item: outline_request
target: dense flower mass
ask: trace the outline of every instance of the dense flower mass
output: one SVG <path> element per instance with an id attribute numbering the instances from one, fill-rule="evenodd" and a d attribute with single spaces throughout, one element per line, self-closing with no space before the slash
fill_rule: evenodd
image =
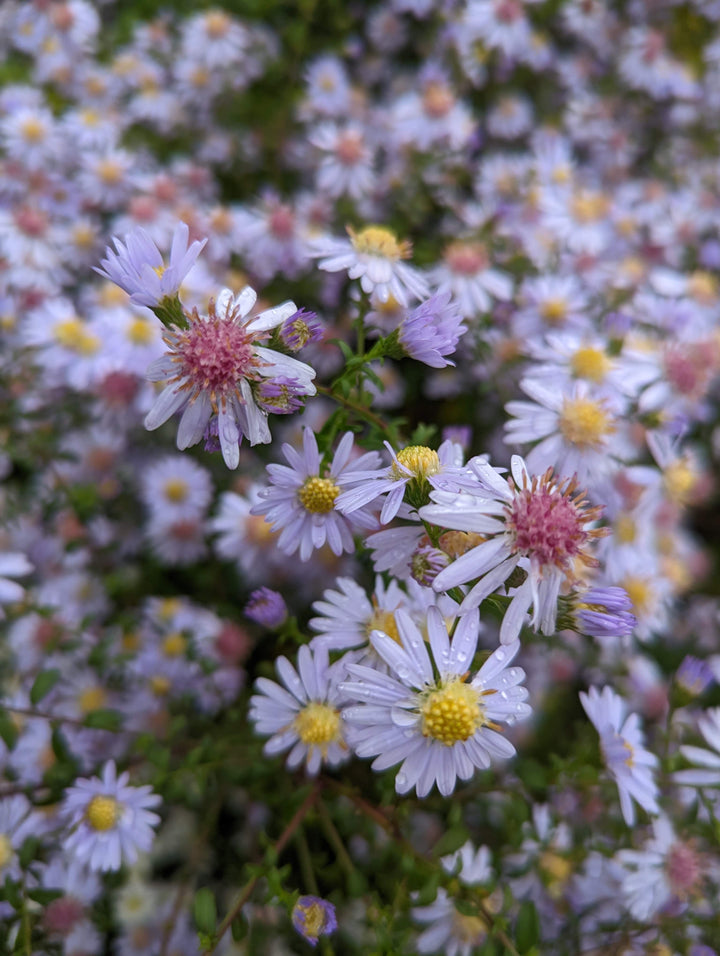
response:
<path id="1" fill-rule="evenodd" d="M 367 3 L 152 3 L 143 0 L 5 0 L 0 1 L 0 940 L 0 953 L 64 956 L 232 956 L 308 949 L 354 956 L 370 953 L 712 956 L 720 952 L 720 681 L 717 510 L 720 438 L 720 1 L 702 0 L 371 0 Z"/>

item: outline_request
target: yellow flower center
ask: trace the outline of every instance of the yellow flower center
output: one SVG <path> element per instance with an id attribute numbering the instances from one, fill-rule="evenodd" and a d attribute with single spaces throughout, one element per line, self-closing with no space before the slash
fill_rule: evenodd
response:
<path id="1" fill-rule="evenodd" d="M 696 484 L 697 475 L 690 464 L 686 459 L 682 458 L 676 460 L 666 467 L 663 474 L 664 487 L 671 500 L 677 504 L 684 505 L 688 503 Z"/>
<path id="2" fill-rule="evenodd" d="M 393 639 L 396 643 L 401 644 L 394 612 L 377 608 L 376 607 L 366 626 L 366 633 L 369 636 L 373 630 L 379 630 L 383 632 Z"/>
<path id="3" fill-rule="evenodd" d="M 111 159 L 100 160 L 97 166 L 97 173 L 100 179 L 105 183 L 113 185 L 119 183 L 123 176 L 123 169 L 119 163 Z"/>
<path id="4" fill-rule="evenodd" d="M 79 696 L 77 700 L 78 705 L 83 713 L 87 713 L 102 708 L 108 699 L 104 688 L 98 686 L 86 688 Z"/>
<path id="5" fill-rule="evenodd" d="M 440 688 L 430 692 L 421 709 L 422 719 L 422 733 L 448 746 L 469 739 L 484 722 L 483 713 L 479 701 L 479 692 L 470 685 L 460 680 L 454 680 Z"/>
<path id="6" fill-rule="evenodd" d="M 0 834 L 0 870 L 2 870 L 11 860 L 13 852 L 9 837 L 5 834 Z"/>
<path id="7" fill-rule="evenodd" d="M 571 359 L 570 366 L 575 377 L 598 383 L 602 382 L 613 365 L 609 358 L 601 349 L 590 347 L 585 347 L 577 350 Z"/>
<path id="8" fill-rule="evenodd" d="M 598 447 L 604 437 L 614 431 L 614 427 L 610 417 L 600 403 L 587 398 L 565 399 L 560 417 L 560 430 L 566 441 L 584 448 Z"/>
<path id="9" fill-rule="evenodd" d="M 550 878 L 551 882 L 565 883 L 571 874 L 572 870 L 572 865 L 570 861 L 550 851 L 546 851 L 540 857 L 539 864 L 542 871 Z"/>
<path id="10" fill-rule="evenodd" d="M 545 300 L 542 304 L 539 311 L 541 316 L 548 325 L 554 326 L 562 324 L 567 317 L 568 309 L 567 301 L 559 297 L 552 297 Z"/>
<path id="11" fill-rule="evenodd" d="M 25 139 L 29 142 L 38 142 L 44 139 L 46 134 L 46 129 L 44 123 L 35 117 L 32 117 L 25 120 L 22 124 L 22 133 Z"/>
<path id="12" fill-rule="evenodd" d="M 468 944 L 472 946 L 481 946 L 487 935 L 487 924 L 481 917 L 466 915 L 455 910 L 453 914 L 453 925 L 454 935 L 464 944 Z"/>
<path id="13" fill-rule="evenodd" d="M 311 513 L 326 514 L 333 510 L 334 503 L 340 488 L 330 479 L 315 476 L 307 479 L 298 493 L 298 498 L 305 509 Z"/>
<path id="14" fill-rule="evenodd" d="M 384 227 L 376 226 L 370 226 L 356 233 L 351 227 L 346 227 L 353 246 L 358 253 L 377 256 L 393 260 L 409 258 L 412 250 L 411 243 L 404 241 L 399 242 L 393 233 Z"/>
<path id="15" fill-rule="evenodd" d="M 151 690 L 156 696 L 161 697 L 166 696 L 169 692 L 171 688 L 171 682 L 169 678 L 163 675 L 156 675 L 151 677 L 149 682 Z"/>
<path id="16" fill-rule="evenodd" d="M 702 270 L 697 270 L 690 275 L 688 283 L 688 291 L 695 299 L 704 304 L 709 304 L 716 300 L 718 296 L 718 285 L 714 275 Z"/>
<path id="17" fill-rule="evenodd" d="M 326 704 L 315 702 L 310 702 L 299 712 L 292 724 L 303 744 L 325 747 L 330 743 L 339 740 L 340 724 L 340 716 L 338 711 Z"/>
<path id="18" fill-rule="evenodd" d="M 648 611 L 652 603 L 652 589 L 648 579 L 633 575 L 627 575 L 621 583 L 621 585 L 627 592 L 634 609 L 637 615 L 641 616 Z"/>
<path id="19" fill-rule="evenodd" d="M 128 338 L 134 345 L 145 345 L 151 343 L 154 338 L 154 329 L 151 323 L 141 318 L 135 318 L 129 325 L 126 332 Z"/>
<path id="20" fill-rule="evenodd" d="M 85 817 L 90 826 L 95 830 L 101 832 L 107 831 L 115 827 L 120 815 L 120 806 L 118 802 L 114 797 L 106 795 L 96 795 L 90 801 L 87 806 L 85 813 Z"/>
<path id="21" fill-rule="evenodd" d="M 231 24 L 230 18 L 221 10 L 211 10 L 206 13 L 204 21 L 207 34 L 214 39 L 218 39 L 227 33 Z"/>
<path id="22" fill-rule="evenodd" d="M 185 652 L 187 644 L 186 638 L 180 633 L 171 633 L 165 637 L 162 646 L 163 653 L 169 657 L 175 657 L 183 655 Z"/>
<path id="23" fill-rule="evenodd" d="M 572 200 L 572 212 L 576 219 L 581 223 L 586 224 L 600 219 L 605 217 L 607 213 L 609 205 L 608 198 L 601 193 L 584 190 L 580 190 Z"/>
<path id="24" fill-rule="evenodd" d="M 466 553 L 483 542 L 486 538 L 481 534 L 474 532 L 467 532 L 452 530 L 443 533 L 440 537 L 438 542 L 440 549 L 453 558 L 457 558 Z"/>
<path id="25" fill-rule="evenodd" d="M 165 481 L 163 488 L 164 494 L 168 501 L 175 503 L 183 502 L 187 499 L 189 490 L 187 482 L 183 479 L 179 478 L 172 478 Z"/>
<path id="26" fill-rule="evenodd" d="M 419 480 L 438 473 L 442 469 L 437 452 L 425 446 L 408 446 L 397 453 L 397 462 L 410 471 Z M 391 469 L 391 476 L 397 480 L 407 479 L 407 474 L 394 462 Z"/>
<path id="27" fill-rule="evenodd" d="M 622 544 L 629 544 L 634 542 L 636 538 L 636 534 L 637 530 L 635 521 L 629 514 L 621 513 L 617 518 L 613 527 L 613 531 L 617 541 Z"/>
<path id="28" fill-rule="evenodd" d="M 321 905 L 317 901 L 300 907 L 303 913 L 304 921 L 303 927 L 305 936 L 311 939 L 317 939 L 325 927 L 326 919 L 326 914 Z"/>
<path id="29" fill-rule="evenodd" d="M 83 322 L 78 318 L 74 317 L 61 321 L 55 325 L 53 331 L 55 339 L 63 347 L 85 355 L 93 355 L 100 347 L 100 342 L 98 338 L 87 331 Z"/>
<path id="30" fill-rule="evenodd" d="M 158 616 L 163 620 L 168 620 L 178 613 L 181 607 L 181 603 L 179 599 L 175 598 L 164 598 L 160 603 L 158 610 Z"/>

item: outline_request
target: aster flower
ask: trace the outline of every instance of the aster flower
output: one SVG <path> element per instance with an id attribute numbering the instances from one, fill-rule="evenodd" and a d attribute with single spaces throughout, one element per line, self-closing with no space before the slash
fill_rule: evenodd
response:
<path id="1" fill-rule="evenodd" d="M 440 887 L 434 902 L 426 906 L 414 907 L 412 911 L 413 920 L 428 926 L 417 939 L 417 952 L 421 954 L 431 954 L 442 953 L 446 956 L 472 956 L 487 940 L 489 928 L 487 921 L 481 916 L 462 913 L 457 909 L 453 900 L 444 888 Z"/>
<path id="2" fill-rule="evenodd" d="M 329 666 L 327 651 L 321 648 L 312 651 L 305 645 L 299 648 L 297 671 L 284 655 L 276 659 L 275 666 L 283 686 L 264 677 L 258 678 L 255 684 L 257 692 L 250 700 L 249 719 L 254 723 L 256 732 L 270 738 L 265 745 L 264 754 L 271 756 L 288 751 L 287 766 L 291 771 L 304 762 L 308 773 L 316 776 L 322 763 L 335 767 L 349 758 L 340 708 L 345 698 L 340 692 L 338 683 L 341 671 L 338 665 Z"/>
<path id="3" fill-rule="evenodd" d="M 291 918 L 294 927 L 312 947 L 316 946 L 320 936 L 329 935 L 337 929 L 337 922 L 334 905 L 328 901 L 318 897 L 308 895 L 299 897 L 293 908 Z"/>
<path id="4" fill-rule="evenodd" d="M 505 582 L 517 567 L 526 572 L 526 579 L 516 590 L 502 622 L 500 637 L 502 644 L 516 640 L 527 612 L 533 606 L 532 625 L 545 634 L 554 634 L 560 589 L 563 584 L 574 581 L 573 564 L 577 559 L 590 567 L 597 563 L 587 550 L 591 539 L 605 532 L 587 527 L 599 517 L 600 508 L 587 506 L 583 493 L 578 493 L 575 481 L 558 479 L 550 472 L 531 478 L 521 456 L 512 456 L 511 477 L 506 480 L 486 461 L 476 457 L 469 463 L 467 475 L 475 478 L 475 485 L 465 482 L 464 488 L 474 487 L 473 493 L 436 490 L 430 494 L 434 503 L 419 509 L 420 518 L 433 524 L 482 535 L 483 541 L 463 554 L 435 577 L 432 587 L 439 592 L 477 579 L 460 606 L 461 613 L 477 606 Z"/>
<path id="5" fill-rule="evenodd" d="M 711 749 L 710 750 L 692 745 L 683 745 L 680 749 L 681 754 L 691 763 L 695 764 L 696 768 L 677 771 L 673 776 L 675 782 L 688 786 L 720 786 L 720 707 L 714 707 L 705 711 L 698 721 L 698 726 L 703 737 Z"/>
<path id="6" fill-rule="evenodd" d="M 379 462 L 376 452 L 369 452 L 352 461 L 353 433 L 348 431 L 339 443 L 329 467 L 322 467 L 316 439 L 311 429 L 306 427 L 303 432 L 303 449 L 302 454 L 285 442 L 282 447 L 283 453 L 290 466 L 270 464 L 267 469 L 272 485 L 258 493 L 261 501 L 250 510 L 252 515 L 264 515 L 274 531 L 282 529 L 277 543 L 279 548 L 288 555 L 298 550 L 302 561 L 306 561 L 314 550 L 328 544 L 335 555 L 354 551 L 353 526 L 373 530 L 377 525 L 374 516 L 359 508 L 348 518 L 336 508 L 341 481 Z"/>
<path id="7" fill-rule="evenodd" d="M 295 383 L 296 392 L 303 395 L 315 395 L 314 370 L 304 363 L 263 346 L 270 330 L 278 326 L 297 311 L 295 304 L 289 301 L 249 318 L 257 297 L 255 291 L 247 285 L 236 297 L 229 289 L 221 290 L 216 303 L 211 301 L 207 316 L 201 316 L 194 309 L 187 328 L 172 326 L 162 334 L 169 351 L 150 365 L 146 376 L 152 381 L 164 381 L 168 383 L 145 418 L 145 428 L 156 429 L 183 407 L 183 413 L 178 427 L 177 446 L 182 450 L 201 441 L 210 422 L 217 418 L 219 441 L 224 461 L 230 469 L 239 465 L 239 444 L 245 435 L 252 445 L 271 441 L 266 412 L 258 405 L 257 392 L 263 380 L 282 377 Z"/>
<path id="8" fill-rule="evenodd" d="M 441 290 L 406 315 L 398 330 L 398 340 L 405 353 L 411 357 L 431 367 L 440 368 L 456 364 L 445 357 L 455 352 L 460 336 L 467 331 L 467 327 L 461 324 L 463 317 L 458 306 L 452 300 L 450 290 Z"/>
<path id="9" fill-rule="evenodd" d="M 526 689 L 519 686 L 526 674 L 520 667 L 507 668 L 519 650 L 519 642 L 496 650 L 472 678 L 468 672 L 478 644 L 479 616 L 476 610 L 459 619 L 451 644 L 443 616 L 435 606 L 428 609 L 427 617 L 430 653 L 422 633 L 402 608 L 395 612 L 399 641 L 378 630 L 370 636 L 373 647 L 390 669 L 389 675 L 363 665 L 348 663 L 346 667 L 351 679 L 341 683 L 341 688 L 358 703 L 342 711 L 349 726 L 348 738 L 358 757 L 376 757 L 371 767 L 380 772 L 401 762 L 395 781 L 396 792 L 404 794 L 415 788 L 419 797 L 425 797 L 436 783 L 443 797 L 453 793 L 457 779 L 469 780 L 477 768 L 488 768 L 493 758 L 509 758 L 516 752 L 511 743 L 499 733 L 499 722 L 510 724 L 530 713 Z"/>
<path id="10" fill-rule="evenodd" d="M 115 252 L 109 246 L 106 251 L 107 257 L 101 261 L 102 268 L 95 268 L 96 272 L 109 279 L 127 292 L 134 303 L 150 307 L 158 306 L 166 298 L 174 298 L 183 280 L 194 264 L 208 239 L 194 241 L 188 248 L 189 228 L 183 221 L 176 226 L 173 236 L 168 266 L 155 243 L 144 229 L 138 228 L 125 236 L 125 244 L 114 236 Z"/>
<path id="11" fill-rule="evenodd" d="M 635 822 L 635 801 L 650 814 L 658 814 L 660 810 L 657 802 L 658 788 L 652 774 L 652 768 L 658 764 L 657 757 L 643 747 L 644 739 L 637 714 L 631 714 L 624 718 L 625 702 L 607 685 L 601 692 L 591 686 L 588 693 L 580 692 L 580 699 L 583 707 L 599 734 L 601 747 L 607 768 L 617 783 L 623 816 L 628 826 L 633 826 Z"/>
<path id="12" fill-rule="evenodd" d="M 244 609 L 245 615 L 257 623 L 269 628 L 276 628 L 281 626 L 287 618 L 288 611 L 284 599 L 280 593 L 266 587 L 262 587 L 253 591 Z"/>
<path id="13" fill-rule="evenodd" d="M 118 778 L 114 761 L 108 761 L 103 769 L 102 778 L 78 779 L 73 786 L 67 788 L 60 811 L 68 826 L 68 832 L 64 844 L 65 850 L 77 860 L 88 865 L 91 870 L 111 871 L 119 869 L 123 862 L 134 863 L 140 851 L 150 850 L 154 837 L 153 827 L 160 823 L 160 817 L 149 809 L 160 804 L 161 797 L 153 793 L 150 786 L 128 786 L 129 774 L 124 771 Z"/>
<path id="14" fill-rule="evenodd" d="M 411 256 L 411 244 L 407 241 L 399 241 L 390 230 L 380 226 L 369 226 L 357 232 L 348 226 L 349 239 L 324 238 L 313 241 L 308 248 L 309 255 L 320 259 L 319 268 L 329 272 L 346 271 L 351 279 L 359 279 L 364 292 L 368 294 L 374 293 L 381 302 L 386 302 L 391 295 L 402 305 L 408 305 L 408 296 L 417 299 L 427 298 L 429 291 L 426 281 L 418 271 L 402 262 Z"/>

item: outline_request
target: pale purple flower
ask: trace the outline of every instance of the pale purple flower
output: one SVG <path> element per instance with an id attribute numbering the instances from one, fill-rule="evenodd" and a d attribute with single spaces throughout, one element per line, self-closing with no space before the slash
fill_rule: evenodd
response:
<path id="1" fill-rule="evenodd" d="M 435 783 L 443 797 L 452 794 L 458 779 L 469 780 L 477 768 L 489 768 L 493 759 L 513 757 L 514 747 L 498 730 L 498 723 L 511 724 L 530 713 L 526 688 L 519 686 L 526 675 L 520 667 L 507 667 L 520 649 L 519 642 L 497 649 L 471 678 L 469 673 L 478 643 L 479 616 L 476 610 L 460 618 L 451 641 L 441 610 L 431 605 L 426 615 L 429 646 L 422 632 L 402 608 L 395 612 L 399 642 L 378 629 L 371 634 L 371 644 L 390 669 L 389 675 L 367 666 L 349 663 L 345 666 L 351 678 L 340 686 L 356 702 L 342 712 L 349 726 L 347 739 L 360 758 L 376 757 L 371 767 L 379 772 L 402 763 L 394 781 L 397 793 L 404 794 L 415 788 L 419 797 L 426 797 Z"/>
<path id="2" fill-rule="evenodd" d="M 119 869 L 123 863 L 134 863 L 138 856 L 138 851 L 149 851 L 155 836 L 153 829 L 160 821 L 160 817 L 149 809 L 160 804 L 162 798 L 153 792 L 150 786 L 128 786 L 129 775 L 126 770 L 118 778 L 114 761 L 107 761 L 100 778 L 80 779 L 67 789 L 60 808 L 61 816 L 65 819 L 68 829 L 63 848 L 72 857 L 89 866 L 91 870 L 110 871 Z"/>
<path id="3" fill-rule="evenodd" d="M 690 762 L 695 764 L 696 768 L 677 771 L 673 776 L 676 782 L 688 786 L 720 786 L 720 707 L 714 707 L 705 711 L 698 721 L 698 726 L 705 740 L 712 750 L 692 745 L 685 745 L 680 748 L 682 755 Z"/>
<path id="4" fill-rule="evenodd" d="M 600 693 L 595 687 L 590 687 L 588 693 L 580 692 L 582 706 L 598 732 L 606 767 L 617 783 L 623 816 L 629 827 L 635 825 L 635 801 L 650 814 L 658 814 L 660 810 L 657 800 L 659 792 L 651 770 L 658 764 L 657 757 L 643 747 L 644 739 L 637 714 L 630 714 L 625 718 L 626 708 L 625 701 L 607 685 Z"/>
<path id="5" fill-rule="evenodd" d="M 626 590 L 620 587 L 592 587 L 577 595 L 574 604 L 574 614 L 577 628 L 580 633 L 596 638 L 629 637 L 638 622 L 632 612 L 632 603 Z"/>
<path id="6" fill-rule="evenodd" d="M 0 557 L 0 621 L 5 617 L 2 608 L 2 604 L 10 604 L 21 600 L 24 594 L 24 587 L 9 579 L 30 574 L 33 570 L 33 566 L 23 554 L 15 552 L 1 552 Z"/>
<path id="7" fill-rule="evenodd" d="M 337 922 L 334 905 L 328 901 L 316 896 L 306 895 L 299 898 L 293 908 L 292 913 L 292 922 L 294 927 L 312 947 L 316 946 L 319 937 L 323 935 L 329 935 L 337 929 Z"/>
<path id="8" fill-rule="evenodd" d="M 260 625 L 273 629 L 281 626 L 287 618 L 288 610 L 282 595 L 278 592 L 266 587 L 262 587 L 253 591 L 244 609 L 245 615 Z"/>
<path id="9" fill-rule="evenodd" d="M 456 364 L 445 357 L 454 353 L 460 336 L 467 331 L 467 327 L 462 324 L 463 316 L 458 306 L 452 299 L 450 291 L 446 289 L 437 292 L 407 315 L 398 329 L 398 340 L 404 351 L 411 357 L 431 367 L 440 368 Z"/>
<path id="10" fill-rule="evenodd" d="M 347 432 L 340 441 L 329 466 L 323 466 L 314 433 L 306 427 L 303 433 L 303 448 L 301 453 L 286 442 L 281 448 L 289 465 L 269 464 L 267 469 L 271 485 L 259 493 L 261 500 L 251 510 L 252 515 L 263 515 L 272 526 L 272 530 L 281 532 L 276 545 L 287 554 L 292 554 L 299 550 L 300 559 L 305 562 L 315 550 L 327 544 L 335 555 L 354 551 L 353 528 L 373 529 L 377 527 L 376 518 L 362 509 L 357 509 L 350 518 L 341 513 L 336 506 L 342 480 L 380 463 L 376 452 L 369 452 L 351 461 L 354 440 L 352 432 Z"/>
<path id="11" fill-rule="evenodd" d="M 207 239 L 193 241 L 188 248 L 189 228 L 183 221 L 176 226 L 173 236 L 169 261 L 167 266 L 156 244 L 144 229 L 139 227 L 125 236 L 125 244 L 114 236 L 115 252 L 109 246 L 106 250 L 107 257 L 101 261 L 102 268 L 95 268 L 96 272 L 112 281 L 126 291 L 134 303 L 150 307 L 158 306 L 164 298 L 171 298 L 176 295 L 184 279 L 194 264 Z"/>
<path id="12" fill-rule="evenodd" d="M 176 445 L 182 450 L 195 444 L 205 437 L 210 423 L 217 417 L 219 442 L 225 463 L 230 468 L 237 468 L 239 461 L 239 445 L 244 435 L 252 445 L 270 442 L 271 436 L 267 422 L 268 412 L 261 407 L 259 389 L 264 381 L 281 378 L 285 383 L 292 382 L 292 395 L 313 395 L 316 391 L 312 381 L 316 373 L 308 364 L 263 346 L 271 331 L 297 311 L 295 304 L 289 301 L 253 316 L 249 314 L 257 299 L 255 291 L 247 285 L 236 297 L 229 289 L 222 289 L 215 304 L 212 300 L 206 317 L 193 311 L 187 328 L 172 326 L 162 334 L 169 351 L 148 367 L 147 377 L 152 381 L 168 382 L 145 419 L 145 427 L 151 431 L 157 428 L 182 408 Z"/>

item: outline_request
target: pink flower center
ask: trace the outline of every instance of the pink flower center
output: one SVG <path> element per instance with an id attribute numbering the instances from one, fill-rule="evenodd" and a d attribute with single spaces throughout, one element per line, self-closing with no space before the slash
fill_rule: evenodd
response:
<path id="1" fill-rule="evenodd" d="M 468 243 L 456 242 L 447 247 L 443 257 L 451 271 L 459 275 L 472 276 L 484 269 L 488 266 L 488 258 L 486 249 L 483 244 L 475 242 Z"/>
<path id="2" fill-rule="evenodd" d="M 517 0 L 500 0 L 495 9 L 495 14 L 498 20 L 504 23 L 511 23 L 522 16 L 522 4 Z"/>
<path id="3" fill-rule="evenodd" d="M 344 165 L 351 166 L 355 164 L 362 158 L 363 152 L 363 143 L 361 135 L 355 131 L 346 131 L 338 139 L 335 150 L 338 159 Z"/>
<path id="4" fill-rule="evenodd" d="M 534 482 L 532 486 L 516 492 L 509 514 L 507 523 L 515 538 L 515 552 L 524 553 L 540 565 L 554 565 L 560 568 L 567 567 L 572 558 L 580 554 L 590 535 L 583 527 L 589 515 L 580 508 L 577 499 L 571 498 L 568 492 L 574 490 L 572 484 L 563 489 Z"/>
<path id="5" fill-rule="evenodd" d="M 675 842 L 671 847 L 667 859 L 667 874 L 674 893 L 683 899 L 696 888 L 702 876 L 702 870 L 698 855 L 691 845 L 679 842 Z"/>
<path id="6" fill-rule="evenodd" d="M 211 308 L 209 317 L 205 320 L 193 316 L 188 329 L 180 331 L 174 344 L 170 343 L 172 351 L 176 354 L 179 365 L 178 377 L 186 380 L 184 385 L 194 393 L 209 392 L 212 401 L 225 400 L 229 394 L 237 393 L 237 382 L 248 375 L 258 363 L 253 347 L 254 338 L 245 328 L 229 319 L 219 318 Z"/>
<path id="7" fill-rule="evenodd" d="M 295 223 L 294 215 L 292 209 L 286 205 L 281 205 L 272 211 L 269 217 L 269 230 L 277 239 L 288 239 L 292 237 L 294 233 Z"/>
<path id="8" fill-rule="evenodd" d="M 36 237 L 44 235 L 48 226 L 48 219 L 46 215 L 40 211 L 26 207 L 22 207 L 15 212 L 15 222 L 19 230 L 29 236 Z"/>
<path id="9" fill-rule="evenodd" d="M 64 896 L 50 902 L 45 909 L 43 916 L 43 923 L 47 933 L 63 936 L 67 936 L 84 914 L 84 908 L 81 902 L 72 896 Z"/>

